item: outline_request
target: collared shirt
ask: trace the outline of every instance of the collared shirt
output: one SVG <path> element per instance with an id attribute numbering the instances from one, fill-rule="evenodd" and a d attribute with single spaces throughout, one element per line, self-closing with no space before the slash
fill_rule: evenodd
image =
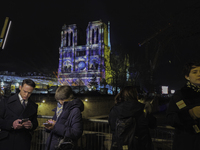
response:
<path id="1" fill-rule="evenodd" d="M 20 94 L 18 94 L 21 104 L 23 105 L 23 100 Z M 28 102 L 26 99 L 25 102 L 26 107 Z"/>

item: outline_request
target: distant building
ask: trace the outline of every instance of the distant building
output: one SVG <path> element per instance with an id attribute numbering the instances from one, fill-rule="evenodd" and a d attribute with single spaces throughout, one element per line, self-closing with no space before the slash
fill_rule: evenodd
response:
<path id="1" fill-rule="evenodd" d="M 58 86 L 60 85 L 58 82 L 56 77 L 49 75 L 42 74 L 34 72 L 33 73 L 29 72 L 19 75 L 15 74 L 15 72 L 1 71 L 0 74 L 0 87 L 3 93 L 7 95 L 12 94 L 10 93 L 15 93 L 19 90 L 19 86 L 23 81 L 25 79 L 32 79 L 36 84 L 35 91 L 34 89 L 33 93 L 48 93 L 48 91 L 49 87 L 54 86 Z"/>
<path id="2" fill-rule="evenodd" d="M 87 86 L 88 88 L 92 88 L 92 86 L 96 84 L 99 88 L 101 80 L 104 78 L 108 84 L 109 83 L 111 74 L 110 73 L 111 69 L 110 68 L 110 42 L 109 31 L 110 27 L 107 27 L 107 25 L 101 21 L 93 21 L 89 22 L 86 30 L 86 45 L 78 45 L 80 37 L 79 36 L 79 30 L 75 24 L 69 25 L 65 25 L 62 27 L 61 38 L 61 45 L 59 49 L 59 55 L 60 53 L 59 59 L 58 76 L 58 80 L 60 84 L 72 86 Z"/>

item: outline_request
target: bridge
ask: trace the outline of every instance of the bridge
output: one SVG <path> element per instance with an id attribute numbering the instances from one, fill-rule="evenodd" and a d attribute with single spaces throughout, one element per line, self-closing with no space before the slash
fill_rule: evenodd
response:
<path id="1" fill-rule="evenodd" d="M 15 72 L 1 71 L 0 74 L 0 83 L 1 89 L 4 93 L 8 95 L 12 93 L 16 93 L 23 80 L 28 78 L 33 80 L 36 84 L 36 87 L 33 93 L 38 93 L 36 92 L 43 93 L 47 93 L 48 88 L 52 86 L 56 86 L 60 85 L 60 84 L 57 79 L 54 75 L 43 74 L 34 72 L 30 72 L 17 75 Z"/>

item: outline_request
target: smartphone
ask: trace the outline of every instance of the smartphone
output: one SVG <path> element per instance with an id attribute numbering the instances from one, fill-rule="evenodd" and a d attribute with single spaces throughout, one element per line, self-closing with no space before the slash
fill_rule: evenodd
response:
<path id="1" fill-rule="evenodd" d="M 48 125 L 48 123 L 43 123 L 44 125 Z"/>
<path id="2" fill-rule="evenodd" d="M 44 126 L 51 126 L 51 124 L 47 123 L 43 123 Z"/>
<path id="3" fill-rule="evenodd" d="M 18 122 L 22 124 L 24 122 L 26 122 L 30 119 L 28 118 L 24 118 L 24 120 L 23 118 L 21 122 Z"/>

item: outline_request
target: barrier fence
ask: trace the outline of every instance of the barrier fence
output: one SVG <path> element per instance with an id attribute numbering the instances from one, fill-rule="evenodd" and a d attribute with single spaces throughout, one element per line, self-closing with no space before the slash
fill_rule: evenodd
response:
<path id="1" fill-rule="evenodd" d="M 109 126 L 107 120 L 99 119 L 83 119 L 84 123 L 84 129 L 82 137 L 79 139 L 78 144 L 78 148 L 81 150 L 110 150 L 111 144 L 112 135 L 111 135 Z M 152 140 L 154 144 L 155 150 L 171 150 L 172 148 L 172 144 L 174 132 L 174 128 L 168 127 L 159 126 L 155 129 L 151 129 L 150 131 L 152 138 Z M 49 135 L 49 133 L 45 132 L 45 130 L 42 124 L 42 123 L 51 118 L 53 117 L 51 116 L 38 116 L 38 120 L 39 124 L 38 128 L 34 131 L 32 140 L 31 149 L 32 150 L 44 150 L 45 148 L 46 141 Z"/>

